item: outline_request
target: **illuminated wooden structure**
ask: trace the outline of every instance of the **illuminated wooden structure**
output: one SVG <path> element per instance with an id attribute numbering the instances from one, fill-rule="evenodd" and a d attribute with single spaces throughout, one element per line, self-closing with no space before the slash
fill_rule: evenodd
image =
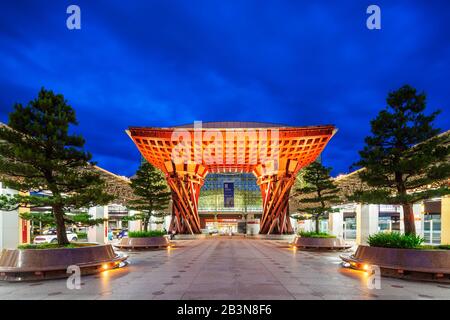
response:
<path id="1" fill-rule="evenodd" d="M 131 127 L 127 132 L 145 159 L 164 172 L 172 192 L 172 219 L 170 232 L 197 234 L 201 232 L 198 211 L 198 201 L 201 187 L 208 172 L 252 172 L 257 178 L 257 182 L 260 187 L 263 201 L 263 212 L 260 225 L 260 234 L 278 234 L 293 233 L 289 218 L 289 196 L 290 190 L 300 169 L 306 166 L 317 158 L 336 131 L 335 126 L 293 127 L 263 123 L 241 122 L 213 122 L 202 124 L 202 128 L 192 125 L 167 128 L 153 128 Z"/>

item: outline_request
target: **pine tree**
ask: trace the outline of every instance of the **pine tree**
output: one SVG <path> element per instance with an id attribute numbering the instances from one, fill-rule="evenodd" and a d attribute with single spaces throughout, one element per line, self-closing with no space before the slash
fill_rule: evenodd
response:
<path id="1" fill-rule="evenodd" d="M 1 180 L 12 189 L 24 192 L 13 196 L 4 195 L 0 197 L 0 208 L 7 210 L 14 210 L 20 206 L 35 207 L 51 207 L 57 231 L 58 244 L 64 245 L 69 243 L 66 234 L 66 223 L 70 222 L 64 212 L 72 210 L 107 204 L 112 198 L 104 192 L 104 183 L 97 172 L 92 170 L 91 155 L 83 150 L 85 141 L 81 136 L 69 134 L 69 125 L 77 125 L 75 112 L 62 95 L 41 88 L 37 98 L 26 105 L 16 104 L 13 111 L 9 115 L 9 121 L 8 126 L 0 126 L 0 172 Z M 25 195 L 29 191 L 39 192 L 44 191 L 50 191 L 49 196 L 42 196 L 32 193 Z"/>
<path id="2" fill-rule="evenodd" d="M 356 193 L 353 198 L 359 201 L 369 203 L 381 203 L 402 205 L 404 216 L 404 228 L 406 234 L 415 234 L 414 214 L 412 208 L 413 203 L 426 199 L 450 193 L 446 180 L 450 177 L 449 149 L 448 144 L 449 140 L 448 135 L 437 135 L 441 130 L 433 128 L 432 123 L 440 111 L 434 112 L 428 115 L 424 113 L 426 106 L 426 97 L 424 93 L 418 94 L 415 88 L 405 85 L 398 90 L 390 93 L 387 98 L 387 108 L 381 111 L 375 119 L 371 121 L 371 129 L 372 135 L 365 138 L 366 145 L 360 153 L 360 160 L 354 165 L 365 168 L 359 172 L 360 179 L 373 189 Z M 427 187 L 434 184 L 433 188 Z"/>
<path id="3" fill-rule="evenodd" d="M 165 179 L 163 173 L 146 161 L 143 161 L 137 171 L 135 176 L 131 181 L 131 186 L 137 198 L 129 201 L 127 206 L 131 210 L 135 210 L 140 212 L 132 216 L 128 217 L 124 220 L 141 220 L 143 225 L 143 230 L 148 231 L 148 225 L 152 216 L 161 219 L 168 214 L 165 210 L 168 207 L 171 195 Z"/>
<path id="4" fill-rule="evenodd" d="M 298 194 L 300 206 L 298 210 L 300 212 L 300 216 L 311 216 L 315 222 L 315 231 L 319 233 L 319 222 L 321 218 L 330 213 L 336 211 L 332 206 L 338 203 L 340 199 L 338 195 L 339 189 L 334 183 L 330 176 L 331 168 L 323 166 L 320 162 L 314 162 L 305 168 L 302 177 L 303 182 L 301 187 L 296 190 Z"/>
<path id="5" fill-rule="evenodd" d="M 108 219 L 100 218 L 94 219 L 89 213 L 85 212 L 81 212 L 67 214 L 66 212 L 65 219 L 66 224 L 72 224 L 78 226 L 85 227 L 89 227 L 104 223 Z M 33 225 L 42 225 L 43 228 L 47 227 L 54 228 L 55 226 L 55 221 L 53 213 L 39 212 L 27 212 L 20 214 L 20 218 L 26 220 L 32 221 Z"/>

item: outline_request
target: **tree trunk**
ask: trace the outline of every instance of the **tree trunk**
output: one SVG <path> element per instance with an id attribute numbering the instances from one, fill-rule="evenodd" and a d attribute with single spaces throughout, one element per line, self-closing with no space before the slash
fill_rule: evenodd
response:
<path id="1" fill-rule="evenodd" d="M 404 233 L 407 234 L 416 235 L 414 216 L 412 205 L 413 204 L 407 203 L 403 203 L 402 205 L 403 209 L 404 221 Z M 397 184 L 397 189 L 398 195 L 403 196 L 401 197 L 406 197 L 407 195 L 405 184 L 403 180 L 403 176 L 401 172 L 396 172 L 395 175 L 395 180 Z"/>
<path id="2" fill-rule="evenodd" d="M 148 231 L 148 225 L 149 221 L 146 217 L 144 220 L 143 218 L 143 231 L 146 232 Z"/>
<path id="3" fill-rule="evenodd" d="M 404 230 L 405 234 L 407 234 L 416 235 L 415 224 L 414 215 L 413 211 L 412 204 L 403 204 L 402 207 L 403 207 L 404 223 Z"/>
<path id="4" fill-rule="evenodd" d="M 316 233 L 319 233 L 320 229 L 319 231 L 320 227 L 319 224 L 319 220 L 318 216 L 315 220 L 315 227 Z"/>
<path id="5" fill-rule="evenodd" d="M 55 219 L 56 225 L 57 236 L 58 244 L 61 245 L 65 245 L 69 244 L 69 240 L 68 240 L 66 232 L 66 228 L 64 218 L 64 213 L 63 209 L 59 206 L 54 206 L 53 209 L 53 214 Z"/>

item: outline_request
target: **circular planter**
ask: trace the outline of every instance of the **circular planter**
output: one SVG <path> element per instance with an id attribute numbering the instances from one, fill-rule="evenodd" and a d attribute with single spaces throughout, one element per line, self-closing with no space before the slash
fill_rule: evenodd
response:
<path id="1" fill-rule="evenodd" d="M 166 248 L 171 245 L 169 239 L 165 236 L 158 237 L 154 237 L 132 238 L 127 237 L 121 239 L 119 243 L 114 245 L 116 247 L 122 249 L 136 250 L 143 249 L 161 249 Z"/>
<path id="2" fill-rule="evenodd" d="M 379 266 L 381 275 L 408 279 L 432 281 L 445 282 L 450 282 L 450 250 L 434 250 L 406 249 L 375 247 L 360 245 L 353 255 L 341 255 L 341 258 L 349 267 L 360 270 L 367 270 L 369 265 Z"/>
<path id="3" fill-rule="evenodd" d="M 73 273 L 67 273 L 68 267 L 75 265 L 80 267 L 81 275 L 92 274 L 122 266 L 128 256 L 119 255 L 115 253 L 111 245 L 106 245 L 84 244 L 83 246 L 76 248 L 44 249 L 5 249 L 1 252 L 0 259 L 0 280 L 9 281 L 24 281 L 63 278 L 71 275 Z"/>
<path id="4" fill-rule="evenodd" d="M 351 248 L 351 245 L 345 243 L 344 239 L 334 238 L 322 238 L 304 237 L 296 236 L 292 244 L 294 246 L 300 248 L 308 249 L 325 250 L 345 250 Z"/>

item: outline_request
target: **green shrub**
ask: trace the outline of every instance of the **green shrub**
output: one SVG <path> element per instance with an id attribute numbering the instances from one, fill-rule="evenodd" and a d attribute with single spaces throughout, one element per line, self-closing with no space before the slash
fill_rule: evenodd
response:
<path id="1" fill-rule="evenodd" d="M 85 232 L 77 232 L 76 234 L 78 239 L 80 240 L 83 239 L 87 239 L 88 237 L 87 233 Z"/>
<path id="2" fill-rule="evenodd" d="M 133 238 L 137 238 L 156 237 L 160 237 L 165 235 L 166 233 L 163 231 L 155 230 L 151 230 L 153 231 L 136 231 L 128 232 L 128 237 Z"/>
<path id="3" fill-rule="evenodd" d="M 310 232 L 300 231 L 298 234 L 299 236 L 307 238 L 336 238 L 336 236 L 323 232 Z"/>
<path id="4" fill-rule="evenodd" d="M 422 243 L 423 243 L 424 239 L 419 236 L 402 234 L 398 232 L 394 232 L 390 233 L 381 232 L 368 236 L 368 245 L 375 247 L 398 248 L 419 248 Z"/>
<path id="5" fill-rule="evenodd" d="M 420 249 L 427 250 L 450 250 L 450 245 L 424 245 L 420 246 Z"/>

